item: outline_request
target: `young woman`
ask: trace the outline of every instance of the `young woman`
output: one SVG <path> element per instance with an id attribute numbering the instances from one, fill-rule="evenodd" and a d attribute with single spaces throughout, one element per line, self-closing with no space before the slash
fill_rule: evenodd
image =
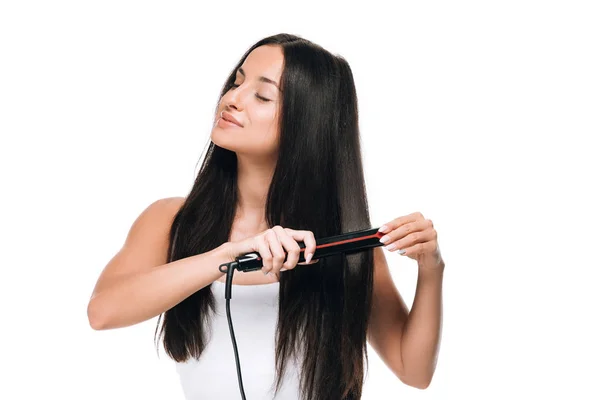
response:
<path id="1" fill-rule="evenodd" d="M 357 100 L 352 72 L 346 60 L 307 40 L 286 33 L 261 39 L 244 54 L 225 82 L 215 113 L 210 146 L 193 187 L 187 197 L 161 199 L 149 205 L 134 222 L 125 243 L 100 275 L 88 307 L 89 322 L 94 329 L 108 329 L 132 325 L 157 316 L 165 352 L 175 361 L 187 399 L 239 399 L 232 345 L 223 306 L 225 276 L 217 267 L 247 252 L 258 251 L 263 259 L 262 271 L 234 274 L 231 307 L 247 399 L 360 399 L 362 391 L 367 340 L 386 364 L 406 384 L 420 388 L 428 387 L 434 373 L 441 329 L 443 263 L 432 222 L 419 213 L 399 217 L 382 226 L 386 249 L 418 260 L 419 274 L 415 299 L 410 313 L 393 283 L 382 247 L 356 253 L 311 260 L 308 254 L 315 252 L 315 238 L 372 228 L 367 203 L 359 137 Z M 299 263 L 299 241 L 305 242 L 308 263 Z"/>

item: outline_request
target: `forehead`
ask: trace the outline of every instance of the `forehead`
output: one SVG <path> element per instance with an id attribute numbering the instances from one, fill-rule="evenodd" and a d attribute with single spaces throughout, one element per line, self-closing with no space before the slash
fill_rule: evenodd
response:
<path id="1" fill-rule="evenodd" d="M 259 76 L 264 76 L 278 82 L 281 75 L 284 60 L 283 51 L 280 46 L 270 46 L 264 45 L 253 50 L 247 57 L 241 67 L 245 71 L 246 76 L 250 76 L 254 75 Z"/>

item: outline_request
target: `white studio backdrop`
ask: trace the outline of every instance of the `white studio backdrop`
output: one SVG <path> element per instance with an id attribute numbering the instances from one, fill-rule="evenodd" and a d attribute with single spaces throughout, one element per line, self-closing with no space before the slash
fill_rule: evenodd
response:
<path id="1" fill-rule="evenodd" d="M 187 195 L 199 168 L 199 159 L 207 143 L 219 90 L 231 68 L 247 48 L 263 37 L 282 32 L 298 34 L 349 60 L 357 86 L 364 161 L 373 226 L 418 210 L 434 222 L 445 263 L 443 335 L 437 370 L 430 387 L 423 391 L 403 385 L 369 347 L 371 364 L 364 390 L 364 399 L 473 399 L 538 398 L 555 394 L 562 398 L 597 399 L 600 391 L 594 381 L 598 372 L 598 253 L 598 145 L 600 100 L 599 13 L 595 2 L 568 1 L 438 2 L 305 2 L 299 3 L 231 1 L 225 3 L 121 1 L 87 2 L 8 1 L 0 3 L 0 127 L 2 270 L 0 293 L 3 307 L 0 399 L 70 398 L 93 399 L 184 399 L 173 364 L 161 350 L 158 358 L 153 343 L 156 318 L 130 327 L 106 331 L 91 330 L 85 310 L 98 274 L 122 245 L 132 223 L 142 210 L 159 198 Z M 410 308 L 415 291 L 417 266 L 415 261 L 387 252 L 394 280 Z M 238 384 L 232 367 L 231 384 Z"/>

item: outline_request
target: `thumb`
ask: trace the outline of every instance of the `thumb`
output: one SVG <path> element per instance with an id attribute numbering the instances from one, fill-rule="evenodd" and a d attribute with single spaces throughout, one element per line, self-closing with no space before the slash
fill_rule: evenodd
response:
<path id="1" fill-rule="evenodd" d="M 297 264 L 299 265 L 311 265 L 319 262 L 319 259 L 315 259 L 311 260 L 309 263 L 303 262 Z"/>

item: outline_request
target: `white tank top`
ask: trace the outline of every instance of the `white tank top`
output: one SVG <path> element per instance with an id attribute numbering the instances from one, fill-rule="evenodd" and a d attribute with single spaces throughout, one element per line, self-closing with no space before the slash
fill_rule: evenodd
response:
<path id="1" fill-rule="evenodd" d="M 275 383 L 275 345 L 278 310 L 279 282 L 270 284 L 252 285 L 233 285 L 230 303 L 231 315 L 238 351 L 244 388 L 247 400 L 297 400 L 299 396 L 298 364 L 294 361 L 288 364 L 282 386 L 275 397 L 274 393 Z M 175 363 L 186 400 L 241 399 L 237 375 L 235 357 L 227 319 L 224 294 L 225 284 L 216 280 L 211 286 L 216 302 L 216 311 L 213 317 L 207 345 L 198 361 L 192 358 L 182 363 Z"/>

